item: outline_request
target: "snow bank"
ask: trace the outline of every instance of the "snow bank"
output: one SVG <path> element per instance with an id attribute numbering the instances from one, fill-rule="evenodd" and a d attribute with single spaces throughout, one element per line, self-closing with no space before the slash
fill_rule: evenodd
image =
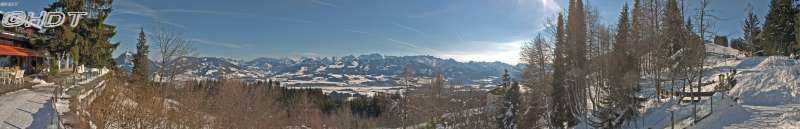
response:
<path id="1" fill-rule="evenodd" d="M 31 83 L 45 85 L 53 85 L 53 83 L 49 83 L 39 78 L 34 78 L 31 82 Z"/>
<path id="2" fill-rule="evenodd" d="M 706 52 L 719 54 L 722 55 L 732 56 L 738 58 L 743 58 L 745 57 L 744 53 L 738 50 L 728 47 L 722 46 L 715 44 L 705 44 L 706 50 Z"/>
<path id="3" fill-rule="evenodd" d="M 796 60 L 791 59 L 787 57 L 779 56 L 770 56 L 763 60 L 760 64 L 755 67 L 755 69 L 764 70 L 769 69 L 780 68 L 789 66 L 793 66 L 798 64 Z"/>
<path id="4" fill-rule="evenodd" d="M 797 65 L 797 61 L 789 59 L 785 57 L 768 57 L 755 67 L 754 69 L 760 72 L 743 73 L 736 76 L 738 82 L 734 88 L 729 93 L 729 95 L 741 98 L 741 100 L 744 104 L 751 105 L 761 105 L 765 106 L 776 105 L 791 104 L 800 102 L 800 75 L 800 65 Z"/>

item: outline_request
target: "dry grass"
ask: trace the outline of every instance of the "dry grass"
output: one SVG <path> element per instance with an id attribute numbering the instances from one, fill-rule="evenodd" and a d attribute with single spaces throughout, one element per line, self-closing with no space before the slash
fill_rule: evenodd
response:
<path id="1" fill-rule="evenodd" d="M 374 118 L 354 116 L 347 104 L 333 106 L 328 111 L 324 108 L 331 105 L 327 97 L 318 90 L 290 90 L 279 87 L 275 84 L 262 83 L 249 85 L 235 81 L 188 83 L 180 85 L 149 86 L 142 84 L 130 83 L 120 77 L 111 77 L 101 95 L 95 99 L 89 108 L 91 121 L 100 128 L 185 128 L 189 129 L 204 128 L 279 128 L 304 126 L 314 128 L 372 128 L 376 126 Z"/>

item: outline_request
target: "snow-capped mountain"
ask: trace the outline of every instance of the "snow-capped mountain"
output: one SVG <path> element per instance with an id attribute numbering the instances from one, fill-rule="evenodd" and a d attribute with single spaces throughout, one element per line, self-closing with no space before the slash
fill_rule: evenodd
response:
<path id="1" fill-rule="evenodd" d="M 443 59 L 431 56 L 386 56 L 379 54 L 367 54 L 369 55 L 317 58 L 313 57 L 291 58 L 259 58 L 248 61 L 243 61 L 214 57 L 187 57 L 183 59 L 190 66 L 183 73 L 184 77 L 207 79 L 208 78 L 217 78 L 223 75 L 227 78 L 244 78 L 248 79 L 279 78 L 290 80 L 325 82 L 337 82 L 347 84 L 378 85 L 390 85 L 395 82 L 395 78 L 403 72 L 404 67 L 409 67 L 415 77 L 422 78 L 430 78 L 441 72 L 446 77 L 449 83 L 456 84 L 472 84 L 476 82 L 490 80 L 499 76 L 507 69 L 512 76 L 518 77 L 523 65 L 514 66 L 499 62 L 459 62 L 452 59 Z M 130 61 L 119 59 L 131 57 L 124 54 L 117 59 L 118 66 L 125 70 L 132 66 Z"/>
<path id="2" fill-rule="evenodd" d="M 131 71 L 133 68 L 133 55 L 135 54 L 129 51 L 127 51 L 123 53 L 116 58 L 114 59 L 117 67 L 122 70 L 129 71 Z"/>
<path id="3" fill-rule="evenodd" d="M 117 67 L 121 70 L 122 70 L 129 72 L 133 70 L 134 65 L 133 61 L 135 53 L 128 51 L 126 51 L 113 60 L 115 61 Z M 150 60 L 150 67 L 149 67 L 151 72 L 155 72 L 159 66 L 154 62 L 155 61 Z"/>

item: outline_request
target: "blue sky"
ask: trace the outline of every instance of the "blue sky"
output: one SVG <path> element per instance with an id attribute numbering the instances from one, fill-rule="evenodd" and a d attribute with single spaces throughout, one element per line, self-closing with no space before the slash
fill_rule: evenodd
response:
<path id="1" fill-rule="evenodd" d="M 226 57 L 245 60 L 261 57 L 334 56 L 339 56 L 378 53 L 389 55 L 430 55 L 462 61 L 499 61 L 514 64 L 519 61 L 518 53 L 522 42 L 530 40 L 543 30 L 546 20 L 567 7 L 567 0 L 223 0 L 115 0 L 113 14 L 106 22 L 118 26 L 118 33 L 113 40 L 123 44 L 115 53 L 134 50 L 138 31 L 142 26 L 147 32 L 159 28 L 166 28 L 179 32 L 188 39 L 193 40 L 199 56 Z M 752 3 L 760 17 L 765 15 L 768 7 L 769 0 L 715 0 L 711 5 L 714 12 L 720 18 L 713 28 L 718 34 L 739 37 L 747 3 Z M 604 23 L 612 24 L 616 21 L 618 13 L 624 3 L 631 3 L 630 0 L 587 0 L 587 4 L 600 10 Z M 5 1 L 19 1 L 19 7 L 2 7 L 3 10 L 16 10 L 39 11 L 52 0 L 1 0 Z M 691 9 L 698 4 L 695 0 L 687 0 Z"/>

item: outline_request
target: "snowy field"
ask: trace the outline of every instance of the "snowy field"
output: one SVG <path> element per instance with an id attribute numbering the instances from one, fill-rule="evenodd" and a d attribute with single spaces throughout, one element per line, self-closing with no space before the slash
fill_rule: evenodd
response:
<path id="1" fill-rule="evenodd" d="M 674 121 L 677 128 L 706 129 L 750 129 L 754 128 L 769 129 L 800 129 L 800 63 L 796 60 L 781 56 L 759 57 L 744 57 L 742 53 L 736 50 L 711 44 L 706 44 L 709 55 L 706 62 L 704 77 L 704 82 L 717 81 L 718 75 L 735 68 L 738 72 L 735 78 L 738 82 L 731 90 L 714 94 L 713 109 L 707 99 L 702 101 L 703 105 L 698 105 L 700 114 L 712 113 L 695 123 L 692 114 L 694 106 L 688 103 L 679 104 L 673 99 L 664 99 L 661 103 L 649 102 L 642 118 L 625 128 L 670 128 Z M 717 84 L 715 83 L 702 88 L 705 91 L 711 91 Z M 674 111 L 674 117 L 670 111 Z"/>
<path id="2" fill-rule="evenodd" d="M 774 57 L 758 57 L 746 58 L 742 60 L 730 61 L 729 67 L 734 67 L 743 71 L 736 78 L 738 82 L 734 88 L 727 92 L 727 95 L 735 101 L 729 100 L 729 103 L 721 104 L 720 109 L 713 114 L 708 118 L 701 121 L 691 128 L 700 129 L 731 128 L 737 129 L 739 128 L 746 129 L 754 128 L 773 129 L 800 129 L 800 65 L 797 60 L 790 59 L 786 57 Z"/>

